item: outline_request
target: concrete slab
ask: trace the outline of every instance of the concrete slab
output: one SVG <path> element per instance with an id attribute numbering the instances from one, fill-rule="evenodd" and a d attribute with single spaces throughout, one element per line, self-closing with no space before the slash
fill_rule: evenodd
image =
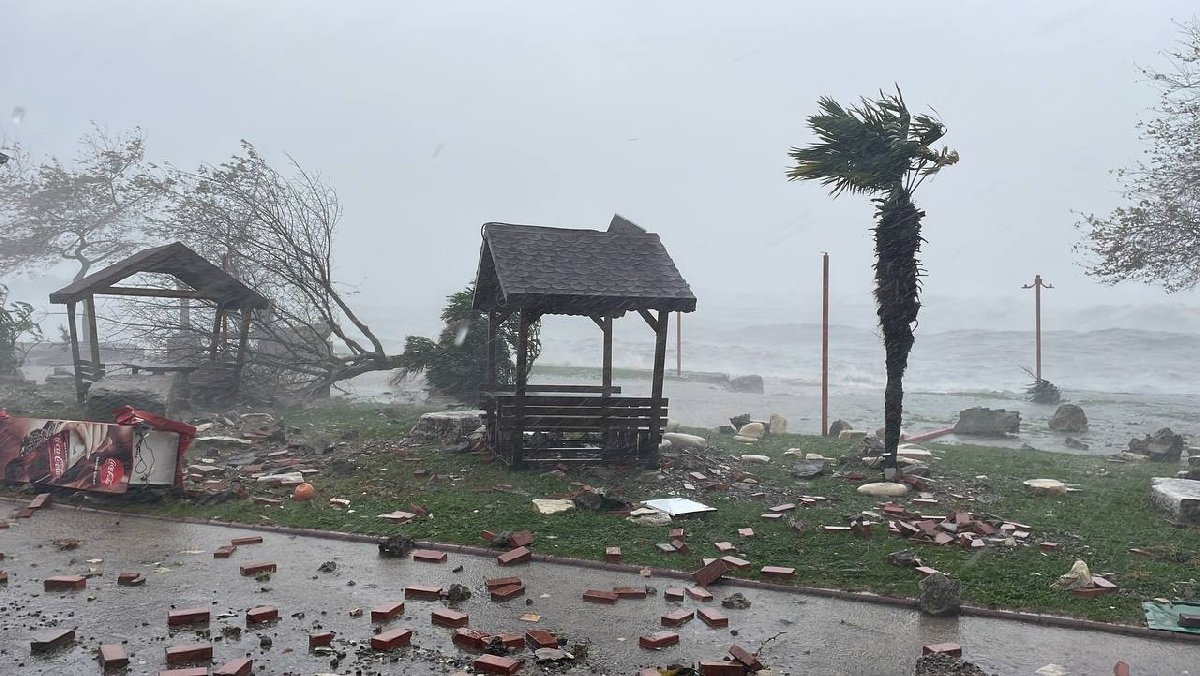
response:
<path id="1" fill-rule="evenodd" d="M 1155 477 L 1151 481 L 1151 489 L 1153 501 L 1160 510 L 1168 514 L 1174 522 L 1187 525 L 1200 526 L 1200 481 L 1187 479 Z"/>

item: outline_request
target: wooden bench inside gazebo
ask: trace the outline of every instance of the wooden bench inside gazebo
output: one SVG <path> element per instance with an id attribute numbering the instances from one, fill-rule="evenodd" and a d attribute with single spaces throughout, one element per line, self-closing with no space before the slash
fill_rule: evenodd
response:
<path id="1" fill-rule="evenodd" d="M 215 305 L 214 320 L 207 349 L 208 362 L 202 366 L 171 364 L 124 364 L 135 375 L 142 371 L 154 374 L 169 373 L 205 373 L 215 382 L 231 383 L 236 391 L 246 359 L 247 345 L 253 311 L 269 308 L 269 300 L 183 244 L 177 243 L 143 250 L 50 294 L 50 303 L 66 305 L 77 398 L 82 405 L 91 384 L 105 378 L 107 369 L 101 358 L 97 326 L 95 297 L 99 295 L 205 301 Z M 122 285 L 123 281 L 144 273 L 174 277 L 176 288 L 162 288 Z M 78 303 L 85 305 L 84 328 L 90 350 L 86 358 L 81 353 L 77 313 Z M 228 320 L 232 317 L 238 321 L 236 349 L 228 346 Z"/>
<path id="2" fill-rule="evenodd" d="M 487 313 L 489 327 L 487 377 L 482 399 L 489 446 L 503 461 L 514 468 L 532 465 L 620 462 L 656 465 L 668 404 L 663 387 L 669 313 L 695 311 L 696 299 L 656 234 L 649 233 L 619 215 L 614 217 L 607 231 L 569 229 L 499 223 L 485 223 L 474 301 L 475 309 Z M 602 376 L 600 385 L 560 385 L 527 383 L 529 328 L 544 315 L 572 315 L 590 318 L 599 328 L 602 342 Z M 632 311 L 638 314 L 655 334 L 655 350 L 650 396 L 621 396 L 621 387 L 613 385 L 613 321 Z M 514 314 L 518 316 L 515 383 L 497 383 L 497 343 L 501 326 Z"/>

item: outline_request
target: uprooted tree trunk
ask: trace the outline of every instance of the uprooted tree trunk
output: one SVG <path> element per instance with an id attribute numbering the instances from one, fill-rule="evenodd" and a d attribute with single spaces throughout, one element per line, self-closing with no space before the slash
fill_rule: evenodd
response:
<path id="1" fill-rule="evenodd" d="M 243 153 L 218 166 L 205 166 L 194 172 L 175 171 L 176 187 L 168 217 L 157 224 L 157 232 L 163 240 L 179 239 L 273 302 L 269 310 L 255 314 L 248 371 L 279 393 L 312 397 L 326 392 L 335 384 L 369 372 L 396 369 L 396 356 L 389 355 L 378 336 L 349 303 L 346 288 L 335 279 L 331 251 L 342 211 L 335 191 L 289 157 L 291 173 L 276 171 L 249 143 L 243 142 Z M 180 330 L 179 307 L 176 303 L 150 303 L 151 311 L 142 315 L 160 333 Z M 211 326 L 193 314 L 192 331 L 211 332 Z"/>

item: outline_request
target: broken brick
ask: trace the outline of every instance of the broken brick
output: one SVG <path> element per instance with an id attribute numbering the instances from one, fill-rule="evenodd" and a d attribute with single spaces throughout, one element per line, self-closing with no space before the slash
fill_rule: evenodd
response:
<path id="1" fill-rule="evenodd" d="M 665 543 L 658 543 L 654 546 L 661 552 L 659 553 L 668 554 L 675 553 L 676 549 L 673 544 Z"/>
<path id="2" fill-rule="evenodd" d="M 921 566 L 914 569 L 917 574 L 922 578 L 927 577 L 934 574 L 938 572 L 937 570 L 927 566 Z"/>
<path id="3" fill-rule="evenodd" d="M 213 646 L 209 643 L 197 643 L 169 647 L 165 649 L 166 661 L 168 665 L 190 662 L 203 661 L 211 661 L 213 654 Z"/>
<path id="4" fill-rule="evenodd" d="M 497 538 L 497 534 L 495 532 L 488 530 L 481 530 L 480 535 L 481 539 L 488 541 L 493 541 Z"/>
<path id="5" fill-rule="evenodd" d="M 741 528 L 737 530 L 739 537 L 748 538 L 752 538 L 755 534 L 752 528 Z"/>
<path id="6" fill-rule="evenodd" d="M 128 655 L 124 647 L 120 644 L 104 644 L 99 646 L 98 655 L 99 660 L 103 669 L 114 669 L 128 666 L 129 662 Z"/>
<path id="7" fill-rule="evenodd" d="M 527 547 L 518 547 L 497 557 L 497 561 L 499 565 L 504 566 L 527 562 L 532 559 L 532 553 Z"/>
<path id="8" fill-rule="evenodd" d="M 687 554 L 691 551 L 687 543 L 681 540 L 673 540 L 670 544 L 676 552 L 683 554 Z"/>
<path id="9" fill-rule="evenodd" d="M 434 611 L 431 615 L 432 623 L 436 625 L 451 628 L 459 628 L 466 627 L 469 622 L 469 615 L 449 608 L 442 608 Z"/>
<path id="10" fill-rule="evenodd" d="M 8 573 L 5 571 L 0 571 L 0 584 L 8 584 Z"/>
<path id="11" fill-rule="evenodd" d="M 372 622 L 386 622 L 404 613 L 405 605 L 403 602 L 388 602 L 375 607 L 371 609 L 371 618 Z"/>
<path id="12" fill-rule="evenodd" d="M 639 646 L 646 649 L 658 649 L 674 645 L 679 643 L 679 634 L 674 632 L 656 632 L 646 635 L 639 636 Z"/>
<path id="13" fill-rule="evenodd" d="M 186 609 L 169 610 L 167 621 L 168 626 L 181 626 L 195 624 L 210 623 L 210 611 L 205 608 L 192 608 Z"/>
<path id="14" fill-rule="evenodd" d="M 253 663 L 251 659 L 245 658 L 239 658 L 228 661 L 212 671 L 212 676 L 250 676 L 253 671 Z"/>
<path id="15" fill-rule="evenodd" d="M 118 574 L 117 584 L 120 586 L 137 586 L 145 582 L 145 577 L 140 573 L 126 572 Z"/>
<path id="16" fill-rule="evenodd" d="M 767 577 L 790 578 L 795 576 L 795 568 L 790 567 L 770 566 L 765 566 L 760 569 L 760 576 Z"/>
<path id="17" fill-rule="evenodd" d="M 484 650 L 488 647 L 490 636 L 482 631 L 468 628 L 460 628 L 455 631 L 452 638 L 452 642 L 460 647 L 476 650 Z"/>
<path id="18" fill-rule="evenodd" d="M 728 653 L 737 661 L 744 665 L 752 671 L 758 671 L 764 668 L 755 655 L 737 645 L 733 645 L 728 649 Z"/>
<path id="19" fill-rule="evenodd" d="M 329 504 L 335 507 L 348 508 L 352 502 L 349 499 L 339 498 L 329 498 Z"/>
<path id="20" fill-rule="evenodd" d="M 711 628 L 720 628 L 727 627 L 729 623 L 728 618 L 719 611 L 713 608 L 704 607 L 697 609 L 696 614 L 705 624 Z"/>
<path id="21" fill-rule="evenodd" d="M 953 537 L 945 533 L 937 533 L 934 537 L 934 544 L 939 545 L 945 545 L 953 543 L 955 541 Z"/>
<path id="22" fill-rule="evenodd" d="M 693 471 L 688 474 L 691 478 L 697 481 L 703 482 L 708 480 L 708 477 L 704 474 L 697 471 Z"/>
<path id="23" fill-rule="evenodd" d="M 485 579 L 485 586 L 489 589 L 491 589 L 516 585 L 521 585 L 522 583 L 519 577 L 512 576 L 508 577 Z"/>
<path id="24" fill-rule="evenodd" d="M 405 589 L 405 599 L 430 600 L 440 600 L 443 591 L 443 587 L 421 586 L 407 586 Z"/>
<path id="25" fill-rule="evenodd" d="M 695 586 L 691 586 L 684 589 L 689 597 L 695 600 L 705 602 L 712 601 L 714 596 L 702 587 Z"/>
<path id="26" fill-rule="evenodd" d="M 675 539 L 682 540 L 686 538 L 686 533 L 685 529 L 681 528 L 675 528 L 670 530 L 669 535 L 669 539 Z"/>
<path id="27" fill-rule="evenodd" d="M 523 661 L 510 658 L 487 654 L 479 657 L 473 663 L 474 668 L 478 673 L 501 674 L 515 674 L 522 668 Z"/>
<path id="28" fill-rule="evenodd" d="M 32 652 L 47 652 L 67 644 L 75 641 L 75 631 L 72 629 L 51 629 L 36 633 L 30 640 L 30 648 Z"/>
<path id="29" fill-rule="evenodd" d="M 1177 622 L 1180 627 L 1191 628 L 1195 628 L 1200 627 L 1200 614 L 1179 613 Z"/>
<path id="30" fill-rule="evenodd" d="M 923 646 L 922 650 L 922 654 L 946 654 L 955 657 L 962 657 L 962 647 L 956 643 L 946 642 L 948 643 L 931 644 Z"/>
<path id="31" fill-rule="evenodd" d="M 760 515 L 762 519 L 771 520 L 777 520 L 783 518 L 785 514 L 779 513 L 765 513 Z"/>
<path id="32" fill-rule="evenodd" d="M 31 518 L 34 512 L 34 510 L 27 508 L 20 508 L 14 512 L 14 518 Z"/>
<path id="33" fill-rule="evenodd" d="M 86 588 L 86 578 L 79 576 L 53 576 L 44 580 L 44 591 L 63 591 L 78 590 Z"/>
<path id="34" fill-rule="evenodd" d="M 509 539 L 510 546 L 514 549 L 523 547 L 527 547 L 533 543 L 534 539 L 533 533 L 527 530 L 512 533 Z"/>
<path id="35" fill-rule="evenodd" d="M 309 647 L 311 648 L 328 646 L 332 644 L 335 633 L 331 631 L 324 631 L 309 635 Z"/>
<path id="36" fill-rule="evenodd" d="M 692 574 L 692 578 L 699 586 L 707 586 L 716 582 L 729 571 L 729 563 L 722 559 L 717 559 L 697 570 Z"/>
<path id="37" fill-rule="evenodd" d="M 501 643 L 511 650 L 522 650 L 525 646 L 525 641 L 522 634 L 511 632 L 506 632 L 494 636 L 494 638 L 499 639 Z"/>
<path id="38" fill-rule="evenodd" d="M 723 553 L 727 553 L 736 552 L 736 547 L 732 543 L 726 542 L 718 542 L 713 544 L 719 552 Z"/>
<path id="39" fill-rule="evenodd" d="M 823 525 L 821 528 L 822 532 L 829 534 L 843 533 L 847 533 L 851 531 L 851 527 L 845 526 L 835 526 Z"/>
<path id="40" fill-rule="evenodd" d="M 621 599 L 645 599 L 648 595 L 648 590 L 644 587 L 618 587 L 611 590 Z"/>
<path id="41" fill-rule="evenodd" d="M 682 601 L 685 597 L 685 592 L 683 588 L 672 587 L 666 589 L 664 592 L 664 598 L 669 601 Z"/>
<path id="42" fill-rule="evenodd" d="M 525 594 L 525 587 L 520 584 L 500 587 L 489 590 L 491 600 L 500 602 L 509 600 Z"/>
<path id="43" fill-rule="evenodd" d="M 261 544 L 263 540 L 262 536 L 247 536 L 243 537 L 230 539 L 230 545 L 235 547 L 244 545 L 257 544 Z"/>
<path id="44" fill-rule="evenodd" d="M 448 556 L 446 552 L 424 549 L 417 549 L 412 551 L 412 559 L 416 561 L 434 563 L 443 563 L 448 560 Z"/>
<path id="45" fill-rule="evenodd" d="M 595 603 L 603 603 L 608 604 L 615 603 L 618 599 L 618 595 L 611 592 L 596 590 L 588 590 L 583 593 L 582 597 L 584 601 Z"/>
<path id="46" fill-rule="evenodd" d="M 51 494 L 47 493 L 43 493 L 36 496 L 28 503 L 27 508 L 33 510 L 35 510 L 51 506 Z"/>
<path id="47" fill-rule="evenodd" d="M 1130 676 L 1131 674 L 1130 666 L 1125 661 L 1119 661 L 1113 665 L 1113 676 Z"/>
<path id="48" fill-rule="evenodd" d="M 745 673 L 745 668 L 741 663 L 716 660 L 707 660 L 699 662 L 699 667 L 698 674 L 701 676 L 743 676 Z"/>
<path id="49" fill-rule="evenodd" d="M 277 572 L 277 564 L 274 562 L 263 561 L 244 564 L 240 565 L 240 572 L 242 576 L 251 576 L 263 573 L 273 573 Z"/>
<path id="50" fill-rule="evenodd" d="M 1051 542 L 1039 542 L 1039 548 L 1044 552 L 1057 551 L 1060 547 L 1059 543 Z"/>
<path id="51" fill-rule="evenodd" d="M 412 520 L 416 515 L 408 512 L 400 511 L 396 511 L 388 514 L 380 514 L 379 517 L 398 524 L 404 524 Z"/>
<path id="52" fill-rule="evenodd" d="M 265 606 L 258 606 L 247 611 L 246 618 L 247 624 L 260 624 L 273 621 L 279 619 L 279 612 L 276 607 L 263 605 Z"/>
<path id="53" fill-rule="evenodd" d="M 525 638 L 529 645 L 534 649 L 547 648 L 557 648 L 559 645 L 558 639 L 548 632 L 543 630 L 531 630 L 526 632 Z"/>
<path id="54" fill-rule="evenodd" d="M 409 645 L 411 644 L 412 631 L 407 629 L 395 629 L 371 636 L 371 646 L 373 650 L 380 651 L 388 651 Z"/>
<path id="55" fill-rule="evenodd" d="M 230 558 L 237 549 L 237 546 L 233 545 L 225 545 L 227 546 L 222 546 L 214 550 L 213 554 L 213 558 Z"/>
<path id="56" fill-rule="evenodd" d="M 619 546 L 606 547 L 605 555 L 606 561 L 610 563 L 619 563 L 622 559 L 622 552 Z"/>
<path id="57" fill-rule="evenodd" d="M 660 621 L 663 627 L 679 627 L 685 624 L 694 618 L 695 614 L 693 610 L 678 609 L 669 612 L 661 616 Z"/>
<path id="58" fill-rule="evenodd" d="M 731 567 L 740 570 L 749 570 L 751 567 L 751 563 L 747 560 L 732 556 L 726 556 L 719 559 Z"/>

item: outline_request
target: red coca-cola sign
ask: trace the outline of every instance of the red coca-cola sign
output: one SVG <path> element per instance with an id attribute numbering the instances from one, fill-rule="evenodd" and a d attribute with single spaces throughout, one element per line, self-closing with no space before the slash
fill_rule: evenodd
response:
<path id="1" fill-rule="evenodd" d="M 104 461 L 99 472 L 99 484 L 102 486 L 112 486 L 121 483 L 124 477 L 124 465 L 116 459 L 110 457 Z"/>

